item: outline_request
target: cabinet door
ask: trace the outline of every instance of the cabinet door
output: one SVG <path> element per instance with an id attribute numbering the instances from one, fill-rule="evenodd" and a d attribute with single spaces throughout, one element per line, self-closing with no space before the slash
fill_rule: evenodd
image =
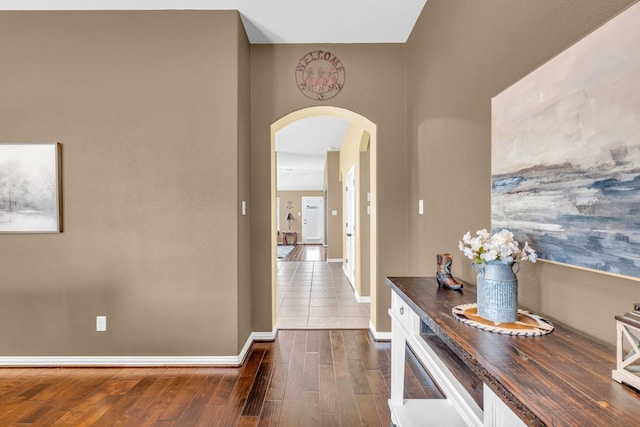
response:
<path id="1" fill-rule="evenodd" d="M 510 409 L 485 383 L 484 385 L 483 393 L 484 397 L 484 425 L 487 427 L 526 427 L 526 424 L 514 413 Z"/>

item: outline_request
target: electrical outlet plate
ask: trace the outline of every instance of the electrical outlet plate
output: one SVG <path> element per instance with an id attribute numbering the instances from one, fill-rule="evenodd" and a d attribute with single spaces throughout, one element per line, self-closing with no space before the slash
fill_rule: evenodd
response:
<path id="1" fill-rule="evenodd" d="M 106 316 L 96 316 L 96 331 L 101 332 L 106 332 L 107 328 L 106 320 Z"/>

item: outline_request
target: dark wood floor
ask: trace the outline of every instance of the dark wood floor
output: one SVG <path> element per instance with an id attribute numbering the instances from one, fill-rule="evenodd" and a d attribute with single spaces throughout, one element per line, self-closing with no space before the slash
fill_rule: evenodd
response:
<path id="1" fill-rule="evenodd" d="M 245 364 L 238 368 L 78 368 L 0 369 L 0 426 L 235 426 L 390 426 L 390 418 L 388 406 L 390 379 L 390 343 L 375 342 L 365 330 L 310 330 L 306 331 L 280 331 L 274 343 L 255 343 Z M 440 393 L 409 353 L 410 358 L 405 377 L 405 396 L 415 398 L 440 397 Z"/>
<path id="2" fill-rule="evenodd" d="M 284 260 L 284 262 L 327 262 L 327 248 L 322 245 L 295 245 L 294 248 L 287 256 Z"/>

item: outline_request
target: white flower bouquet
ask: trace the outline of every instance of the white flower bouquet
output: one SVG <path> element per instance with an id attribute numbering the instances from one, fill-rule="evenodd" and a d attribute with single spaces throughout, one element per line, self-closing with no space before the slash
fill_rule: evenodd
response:
<path id="1" fill-rule="evenodd" d="M 536 253 L 526 241 L 523 247 L 515 240 L 512 232 L 505 229 L 492 235 L 485 229 L 477 230 L 475 238 L 468 232 L 463 236 L 463 240 L 459 242 L 459 248 L 463 253 L 467 257 L 477 264 L 496 260 L 500 260 L 505 264 L 511 264 L 515 262 L 525 261 L 536 262 Z"/>

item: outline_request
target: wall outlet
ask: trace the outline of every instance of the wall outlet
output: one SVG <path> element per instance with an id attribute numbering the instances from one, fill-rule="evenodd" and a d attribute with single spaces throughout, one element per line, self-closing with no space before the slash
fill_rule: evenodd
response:
<path id="1" fill-rule="evenodd" d="M 106 316 L 96 316 L 96 331 L 101 332 L 106 332 L 107 330 Z"/>
<path id="2" fill-rule="evenodd" d="M 338 215 L 338 211 L 336 210 L 332 210 L 331 212 L 332 216 L 336 216 Z"/>

